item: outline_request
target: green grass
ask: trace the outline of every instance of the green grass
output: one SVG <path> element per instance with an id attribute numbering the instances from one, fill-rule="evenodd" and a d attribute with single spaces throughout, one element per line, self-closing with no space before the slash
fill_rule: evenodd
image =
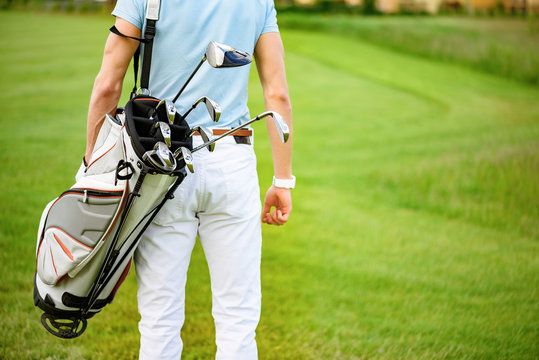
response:
<path id="1" fill-rule="evenodd" d="M 282 33 L 287 53 L 287 68 L 295 116 L 294 172 L 298 179 L 292 221 L 283 228 L 264 227 L 263 262 L 263 313 L 257 333 L 260 359 L 538 359 L 539 307 L 537 292 L 539 285 L 539 89 L 531 85 L 391 49 L 354 38 L 285 28 Z M 135 277 L 131 275 L 113 303 L 89 322 L 88 331 L 79 339 L 64 342 L 48 334 L 39 323 L 40 312 L 32 306 L 32 286 L 36 229 L 43 206 L 71 184 L 84 149 L 86 105 L 112 18 L 8 12 L 0 12 L 1 83 L 7 92 L 1 101 L 0 133 L 0 359 L 136 359 L 138 341 Z M 215 352 L 208 273 L 201 247 L 196 245 L 189 273 L 186 323 L 183 330 L 185 359 L 209 359 Z M 256 143 L 262 189 L 269 185 L 272 173 L 268 142 L 260 125 Z M 254 73 L 251 84 L 250 103 L 252 114 L 263 110 L 262 94 Z M 387 19 L 371 19 L 372 26 Z"/>
<path id="2" fill-rule="evenodd" d="M 426 16 L 419 17 L 401 16 L 370 17 L 287 13 L 279 18 L 279 23 L 286 27 L 328 32 L 346 36 L 405 53 L 466 66 L 489 73 L 503 76 L 535 85 L 539 85 L 539 21 L 534 18 L 525 19 L 517 18 L 436 17 Z"/>

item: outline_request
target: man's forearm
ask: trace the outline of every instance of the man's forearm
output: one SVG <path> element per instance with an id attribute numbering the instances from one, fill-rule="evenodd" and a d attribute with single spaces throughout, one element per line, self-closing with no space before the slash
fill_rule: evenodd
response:
<path id="1" fill-rule="evenodd" d="M 87 140 L 85 156 L 86 161 L 89 161 L 96 140 L 106 114 L 110 113 L 114 115 L 121 95 L 122 83 L 109 83 L 99 74 L 96 79 L 90 101 L 87 124 Z"/>
<path id="2" fill-rule="evenodd" d="M 290 135 L 288 141 L 283 144 L 280 139 L 272 120 L 267 120 L 267 128 L 271 144 L 274 169 L 274 177 L 281 179 L 290 179 L 292 176 L 292 154 L 293 134 L 292 111 L 287 89 L 283 89 L 282 93 L 276 94 L 270 94 L 265 96 L 265 105 L 267 110 L 277 111 L 285 120 L 290 130 Z"/>
<path id="3" fill-rule="evenodd" d="M 267 128 L 271 143 L 275 177 L 281 179 L 290 179 L 292 176 L 292 146 L 293 140 L 292 113 L 285 70 L 284 59 L 284 48 L 279 33 L 273 32 L 261 34 L 254 52 L 258 72 L 264 94 L 265 105 L 266 109 L 278 112 L 288 124 L 290 130 L 290 134 L 288 142 L 283 144 L 280 139 L 276 130 L 271 120 L 267 121 Z"/>

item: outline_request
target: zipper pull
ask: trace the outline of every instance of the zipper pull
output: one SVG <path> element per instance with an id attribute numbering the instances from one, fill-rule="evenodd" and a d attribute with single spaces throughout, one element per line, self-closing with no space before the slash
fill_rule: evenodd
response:
<path id="1" fill-rule="evenodd" d="M 83 203 L 87 203 L 88 196 L 87 193 L 87 189 L 85 189 L 84 192 Z"/>

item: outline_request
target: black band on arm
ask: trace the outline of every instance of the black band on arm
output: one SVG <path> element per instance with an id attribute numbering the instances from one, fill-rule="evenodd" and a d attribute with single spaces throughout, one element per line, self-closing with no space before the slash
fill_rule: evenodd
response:
<path id="1" fill-rule="evenodd" d="M 138 38 L 129 36 L 122 33 L 115 27 L 117 26 L 113 26 L 108 30 L 114 34 L 115 34 L 122 37 L 132 39 L 138 41 L 142 43 L 146 43 L 149 41 L 146 39 Z"/>

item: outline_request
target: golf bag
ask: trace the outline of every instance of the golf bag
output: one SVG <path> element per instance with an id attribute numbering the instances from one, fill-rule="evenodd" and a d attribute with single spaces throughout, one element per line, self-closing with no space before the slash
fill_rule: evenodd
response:
<path id="1" fill-rule="evenodd" d="M 73 338 L 82 334 L 87 327 L 87 320 L 112 301 L 117 291 L 129 272 L 133 253 L 144 231 L 186 176 L 184 166 L 189 157 L 192 146 L 190 135 L 191 131 L 184 118 L 163 101 L 150 96 L 136 94 L 138 68 L 141 51 L 141 46 L 134 55 L 135 86 L 130 100 L 123 109 L 118 109 L 115 116 L 107 115 L 100 130 L 88 165 L 77 174 L 76 183 L 46 206 L 39 223 L 36 251 L 36 273 L 34 277 L 34 304 L 44 311 L 40 321 L 48 331 L 61 338 Z M 156 22 L 159 17 L 160 0 L 147 0 L 146 25 L 143 39 L 133 38 L 144 44 L 142 55 L 141 89 L 148 90 L 152 48 Z M 127 38 L 113 26 L 110 32 Z"/>
<path id="2" fill-rule="evenodd" d="M 148 96 L 137 96 L 127 103 L 125 110 L 114 117 L 107 115 L 98 136 L 93 153 L 85 170 L 79 172 L 76 183 L 46 206 L 40 221 L 36 250 L 37 271 L 34 278 L 34 303 L 44 311 L 41 321 L 45 328 L 54 335 L 64 338 L 78 337 L 85 329 L 87 320 L 112 301 L 119 287 L 129 272 L 132 256 L 143 232 L 186 175 L 184 160 L 177 160 L 173 153 L 192 148 L 189 127 L 177 112 L 174 124 L 170 124 L 170 147 L 160 153 L 159 144 L 165 145 L 162 133 L 155 128 L 156 121 L 166 115 L 155 110 L 159 100 Z"/>

